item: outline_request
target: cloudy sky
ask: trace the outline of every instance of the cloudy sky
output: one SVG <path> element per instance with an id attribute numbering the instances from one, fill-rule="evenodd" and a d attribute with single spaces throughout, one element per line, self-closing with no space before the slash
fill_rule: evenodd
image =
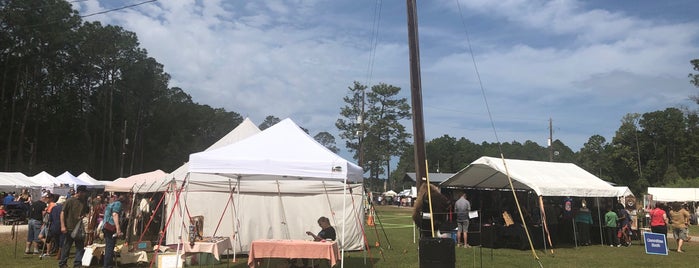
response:
<path id="1" fill-rule="evenodd" d="M 466 138 L 474 142 L 506 142 L 531 140 L 543 146 L 547 145 L 549 118 L 553 120 L 554 139 L 559 139 L 577 152 L 591 135 L 600 134 L 610 142 L 624 114 L 650 112 L 672 107 L 698 108 L 687 98 L 699 91 L 689 84 L 688 74 L 693 71 L 689 61 L 699 57 L 699 0 L 632 0 L 552 1 L 530 0 L 425 0 L 418 3 L 419 28 L 425 131 L 428 140 L 447 135 Z M 196 102 L 237 112 L 259 124 L 268 115 L 292 119 L 315 134 L 322 131 L 338 134 L 334 125 L 348 88 L 355 81 L 371 85 L 383 82 L 403 88 L 401 97 L 410 98 L 409 66 L 405 1 L 333 0 L 198 1 L 170 0 L 155 2 L 84 18 L 122 27 L 137 34 L 141 44 L 172 76 L 171 85 L 183 88 Z M 83 15 L 140 3 L 145 0 L 74 1 L 73 6 Z M 412 130 L 411 122 L 406 122 L 407 129 Z M 337 137 L 338 146 L 345 143 Z"/>

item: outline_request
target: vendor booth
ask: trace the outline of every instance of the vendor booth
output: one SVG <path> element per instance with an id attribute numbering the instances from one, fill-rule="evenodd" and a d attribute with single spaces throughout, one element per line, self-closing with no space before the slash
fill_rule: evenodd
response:
<path id="1" fill-rule="evenodd" d="M 450 178 L 440 184 L 441 188 L 466 190 L 472 203 L 472 210 L 480 210 L 481 215 L 476 223 L 471 225 L 480 235 L 468 236 L 496 244 L 492 236 L 479 233 L 499 232 L 510 226 L 514 228 L 524 227 L 512 191 L 514 190 L 533 241 L 538 239 L 540 245 L 547 240 L 550 246 L 552 235 L 554 242 L 558 240 L 578 244 L 573 236 L 575 232 L 572 220 L 576 209 L 580 208 L 583 199 L 589 207 L 596 206 L 595 210 L 607 204 L 597 204 L 597 198 L 604 197 L 614 198 L 617 194 L 617 189 L 581 168 L 571 163 L 563 163 L 481 157 L 473 162 Z M 522 240 L 524 229 L 515 232 L 512 236 Z M 601 211 L 594 211 L 595 225 L 599 225 L 599 215 Z M 511 224 L 504 220 L 506 212 L 516 224 Z M 605 201 L 611 204 L 613 198 Z M 524 246 L 522 241 L 517 247 Z"/>

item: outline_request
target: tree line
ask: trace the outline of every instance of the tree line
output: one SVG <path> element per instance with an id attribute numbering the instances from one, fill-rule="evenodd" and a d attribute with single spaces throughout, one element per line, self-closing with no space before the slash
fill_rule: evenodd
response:
<path id="1" fill-rule="evenodd" d="M 0 117 L 0 169 L 33 175 L 43 170 L 56 175 L 68 170 L 75 174 L 86 172 L 99 179 L 106 180 L 159 169 L 171 171 L 186 162 L 189 154 L 203 150 L 222 137 L 243 121 L 239 113 L 195 103 L 183 88 L 169 86 L 170 77 L 157 60 L 149 56 L 146 50 L 140 47 L 136 34 L 114 25 L 103 25 L 99 22 L 86 22 L 65 0 L 9 0 L 0 2 Z M 331 150 L 338 151 L 333 136 L 326 132 L 320 132 L 314 137 Z M 280 121 L 278 117 L 268 116 L 258 127 L 264 129 Z"/>
<path id="2" fill-rule="evenodd" d="M 202 151 L 244 120 L 239 113 L 194 102 L 185 89 L 169 86 L 170 76 L 163 70 L 163 66 L 140 46 L 136 34 L 117 26 L 85 21 L 65 0 L 9 0 L 0 2 L 0 160 L 0 169 L 33 175 L 41 171 L 57 174 L 67 170 L 77 174 L 83 171 L 105 180 L 158 169 L 170 171 L 187 161 L 189 153 Z M 669 108 L 659 111 L 625 116 L 611 142 L 599 135 L 592 136 L 580 151 L 574 152 L 558 139 L 552 145 L 557 154 L 553 161 L 575 163 L 592 173 L 606 180 L 631 187 L 635 192 L 643 192 L 647 186 L 699 186 L 699 119 L 696 112 L 685 108 Z M 399 96 L 401 88 L 382 83 L 370 86 L 355 82 L 348 89 L 336 125 L 345 146 L 365 169 L 369 187 L 379 190 L 386 178 L 391 189 L 399 190 L 411 184 L 402 180 L 406 172 L 413 172 L 412 136 L 405 126 L 411 118 L 409 102 Z M 425 143 L 430 172 L 454 173 L 481 156 L 499 156 L 501 149 L 506 158 L 549 161 L 549 149 L 534 142 L 475 143 L 467 139 L 445 135 Z M 338 152 L 334 136 L 324 130 L 313 137 L 334 152 Z M 281 120 L 268 115 L 259 127 L 263 130 Z M 690 82 L 699 88 L 699 74 L 689 74 Z M 691 60 L 694 70 L 699 72 L 699 60 Z M 391 167 L 392 159 L 398 157 L 397 167 Z M 699 97 L 690 97 L 699 103 Z"/>

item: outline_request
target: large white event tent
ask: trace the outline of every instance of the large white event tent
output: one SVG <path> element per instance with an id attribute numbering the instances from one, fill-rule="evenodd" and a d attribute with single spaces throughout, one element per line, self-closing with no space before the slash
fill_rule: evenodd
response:
<path id="1" fill-rule="evenodd" d="M 235 216 L 234 230 L 227 231 L 238 233 L 233 241 L 235 251 L 248 252 L 251 241 L 257 239 L 307 239 L 305 232 L 310 230 L 317 231 L 317 219 L 322 216 L 328 217 L 337 230 L 341 250 L 363 250 L 362 234 L 363 214 L 362 190 L 361 185 L 348 185 L 347 182 L 362 182 L 362 168 L 340 157 L 317 142 L 300 128 L 289 118 L 257 134 L 227 146 L 190 155 L 188 183 L 186 187 L 206 185 L 220 190 L 227 189 L 231 192 L 235 191 L 235 198 L 229 208 Z M 202 178 L 195 174 L 213 174 L 218 176 Z M 181 198 L 188 199 L 186 191 Z"/>
<path id="2" fill-rule="evenodd" d="M 212 203 L 224 207 L 228 205 L 231 209 L 233 206 L 227 203 L 231 200 L 231 188 L 227 185 L 221 187 L 209 185 L 207 182 L 212 181 L 228 181 L 230 178 L 214 174 L 195 173 L 189 175 L 191 179 L 198 182 L 188 184 L 188 192 L 182 195 L 181 201 L 177 201 L 176 198 L 169 198 L 167 202 L 167 208 L 175 208 L 175 202 L 181 202 L 196 216 L 204 216 L 204 220 L 203 231 L 205 236 L 227 236 L 234 242 L 234 215 L 230 209 L 211 209 Z M 206 149 L 205 151 L 217 149 L 232 144 L 256 134 L 260 132 L 259 128 L 247 117 L 244 121 L 222 138 Z M 189 163 L 185 163 L 164 178 L 168 181 L 171 181 L 176 184 L 174 188 L 181 187 L 182 182 L 186 179 L 189 171 Z M 166 244 L 176 244 L 180 229 L 180 224 L 168 224 L 167 229 Z M 183 220 L 179 211 L 169 209 L 164 213 L 172 218 L 169 222 L 176 223 L 188 222 Z M 217 226 L 225 226 L 218 231 Z M 174 197 L 176 193 L 172 192 L 170 194 Z"/>
<path id="3" fill-rule="evenodd" d="M 586 197 L 616 197 L 617 189 L 590 173 L 572 163 L 545 162 L 539 161 L 505 159 L 490 157 L 481 157 L 473 162 L 450 178 L 439 185 L 445 187 L 461 187 L 495 189 L 509 189 L 508 170 L 515 190 L 532 190 L 539 196 L 563 196 Z"/>
<path id="4" fill-rule="evenodd" d="M 648 194 L 652 195 L 652 201 L 669 202 L 694 202 L 699 201 L 699 188 L 674 188 L 652 187 L 648 187 Z"/>
<path id="5" fill-rule="evenodd" d="M 505 189 L 510 189 L 510 179 L 515 190 L 531 190 L 539 196 L 539 204 L 542 209 L 544 206 L 542 197 L 566 196 L 577 197 L 617 197 L 618 190 L 606 182 L 581 168 L 571 163 L 546 162 L 538 161 L 505 159 L 490 157 L 481 157 L 473 162 L 450 178 L 439 185 L 445 187 L 462 187 L 498 190 Z M 549 228 L 545 224 L 545 229 Z"/>

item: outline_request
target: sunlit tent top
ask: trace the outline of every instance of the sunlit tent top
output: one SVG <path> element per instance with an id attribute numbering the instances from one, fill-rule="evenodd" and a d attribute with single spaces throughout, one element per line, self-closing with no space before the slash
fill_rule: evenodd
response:
<path id="1" fill-rule="evenodd" d="M 190 155 L 189 168 L 190 173 L 205 173 L 216 174 L 247 179 L 292 179 L 329 180 L 361 182 L 363 173 L 362 168 L 342 158 L 314 140 L 290 119 L 286 119 L 257 134 L 233 144 L 223 147 Z M 193 177 L 190 181 L 195 182 Z"/>
<path id="2" fill-rule="evenodd" d="M 162 191 L 168 186 L 164 179 L 167 174 L 161 170 L 157 170 L 150 172 L 133 175 L 125 178 L 119 178 L 105 185 L 105 191 L 112 192 L 143 192 L 147 190 L 150 191 Z"/>
<path id="3" fill-rule="evenodd" d="M 617 190 L 617 196 L 622 197 L 631 196 L 635 196 L 628 186 L 614 186 Z"/>
<path id="4" fill-rule="evenodd" d="M 537 195 L 546 196 L 567 196 L 590 197 L 616 197 L 617 189 L 581 168 L 571 163 L 563 163 L 521 160 L 506 159 L 505 162 L 515 189 L 522 190 L 533 190 Z M 462 187 L 496 189 L 506 189 L 510 188 L 503 159 L 490 157 L 481 157 L 441 184 L 442 187 Z"/>
<path id="5" fill-rule="evenodd" d="M 648 187 L 648 194 L 652 195 L 653 201 L 670 202 L 699 201 L 699 188 L 670 188 L 652 187 Z"/>
<path id="6" fill-rule="evenodd" d="M 229 186 L 227 181 L 231 178 L 215 174 L 195 173 L 190 174 L 190 183 L 188 187 L 188 191 L 210 191 L 214 190 L 225 191 L 229 191 Z M 237 142 L 262 132 L 249 118 L 245 118 L 239 125 L 226 135 L 205 150 L 206 151 L 214 150 Z M 179 186 L 181 181 L 185 179 L 188 174 L 189 168 L 189 163 L 186 163 L 181 166 L 166 176 L 167 178 L 175 180 Z"/>

